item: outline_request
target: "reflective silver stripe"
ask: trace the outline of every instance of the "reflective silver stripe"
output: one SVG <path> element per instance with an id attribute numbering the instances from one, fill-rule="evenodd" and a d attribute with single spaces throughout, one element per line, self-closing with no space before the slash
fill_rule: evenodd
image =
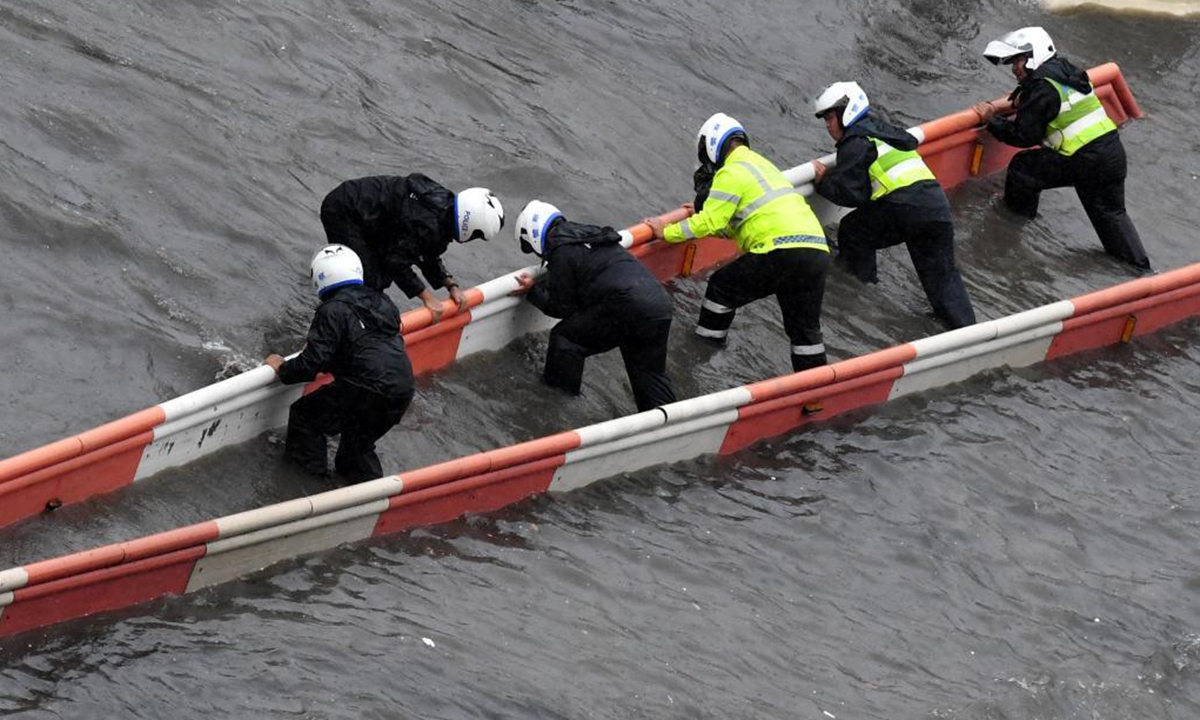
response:
<path id="1" fill-rule="evenodd" d="M 796 192 L 794 188 L 788 187 L 775 190 L 771 190 L 756 200 L 737 211 L 731 219 L 731 226 L 736 228 L 750 216 L 754 212 L 765 205 L 779 198 Z"/>
<path id="2" fill-rule="evenodd" d="M 718 314 L 725 314 L 733 312 L 733 308 L 730 308 L 707 299 L 705 299 L 702 304 L 702 308 Z"/>
<path id="3" fill-rule="evenodd" d="M 920 158 L 911 158 L 893 166 L 886 171 L 886 175 L 894 181 L 898 182 L 904 173 L 924 165 Z"/>
<path id="4" fill-rule="evenodd" d="M 884 186 L 877 179 L 871 178 L 872 195 L 882 190 Z"/>
<path id="5" fill-rule="evenodd" d="M 737 205 L 741 200 L 740 196 L 727 193 L 717 190 L 710 190 L 708 197 L 711 199 L 715 199 L 725 201 Z"/>
<path id="6" fill-rule="evenodd" d="M 1061 132 L 1067 141 L 1077 136 L 1092 125 L 1103 121 L 1107 116 L 1105 110 L 1101 107 L 1073 122 Z"/>
<path id="7" fill-rule="evenodd" d="M 695 239 L 696 237 L 690 227 L 690 218 L 680 221 L 680 229 L 685 239 Z"/>
<path id="8" fill-rule="evenodd" d="M 823 343 L 813 345 L 792 345 L 792 353 L 796 355 L 816 355 L 825 353 L 826 349 Z"/>
<path id="9" fill-rule="evenodd" d="M 764 176 L 760 173 L 758 169 L 748 162 L 737 162 L 736 164 L 745 168 L 749 171 L 764 192 L 770 192 L 772 189 Z"/>
<path id="10" fill-rule="evenodd" d="M 715 338 L 725 338 L 728 334 L 728 329 L 724 330 L 713 330 L 697 325 L 695 328 L 695 334 L 702 337 Z"/>

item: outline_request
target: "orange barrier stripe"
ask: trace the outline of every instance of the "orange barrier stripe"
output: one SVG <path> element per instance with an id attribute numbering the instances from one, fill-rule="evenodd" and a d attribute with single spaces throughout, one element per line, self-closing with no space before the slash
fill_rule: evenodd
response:
<path id="1" fill-rule="evenodd" d="M 835 373 L 831 365 L 823 366 L 762 381 L 744 386 L 751 394 L 753 403 L 760 403 L 778 397 L 817 387 L 826 386 L 834 382 Z"/>
<path id="2" fill-rule="evenodd" d="M 155 406 L 85 432 L 77 436 L 83 445 L 84 451 L 89 452 L 147 431 L 165 422 L 165 413 L 160 407 Z"/>
<path id="3" fill-rule="evenodd" d="M 118 543 L 91 549 L 72 554 L 38 562 L 25 566 L 28 576 L 27 587 L 40 584 L 106 567 L 120 564 L 125 558 L 125 549 Z"/>
<path id="4" fill-rule="evenodd" d="M 914 359 L 917 354 L 915 347 L 906 343 L 831 364 L 834 371 L 835 380 L 839 382 L 866 375 L 888 368 L 900 366 Z"/>
<path id="5" fill-rule="evenodd" d="M 80 455 L 83 451 L 83 443 L 76 437 L 70 437 L 23 453 L 4 460 L 0 462 L 0 487 L 3 487 L 2 483 Z"/>
<path id="6" fill-rule="evenodd" d="M 1200 283 L 1200 263 L 1197 263 L 1143 279 L 1150 283 L 1152 293 L 1166 292 L 1186 285 Z"/>
<path id="7" fill-rule="evenodd" d="M 120 543 L 125 552 L 124 562 L 129 563 L 191 547 L 203 545 L 219 538 L 219 527 L 216 521 L 211 520 Z"/>
<path id="8" fill-rule="evenodd" d="M 1099 311 L 1112 306 L 1147 296 L 1154 290 L 1149 278 L 1142 278 L 1119 285 L 1083 295 L 1071 300 L 1076 310 L 1071 317 L 1078 317 Z"/>
<path id="9" fill-rule="evenodd" d="M 885 368 L 868 374 L 860 375 L 825 386 L 808 390 L 739 408 L 739 420 L 746 420 L 784 408 L 828 399 L 860 389 L 884 382 L 890 383 L 903 375 L 903 366 L 894 366 Z"/>
<path id="10" fill-rule="evenodd" d="M 922 157 L 928 157 L 935 156 L 949 150 L 963 145 L 978 143 L 982 133 L 978 128 L 973 128 L 942 137 L 933 141 L 928 141 L 919 146 L 918 150 Z"/>
<path id="11" fill-rule="evenodd" d="M 444 316 L 440 322 L 431 325 L 427 324 L 419 328 L 405 329 L 405 344 L 414 345 L 425 342 L 441 335 L 459 330 L 470 322 L 471 314 L 469 310 L 460 314 L 456 313 L 453 317 Z"/>
<path id="12" fill-rule="evenodd" d="M 568 431 L 549 436 L 490 451 L 483 453 L 490 459 L 490 469 L 494 471 L 531 462 L 553 455 L 559 455 L 578 448 L 583 443 L 580 435 L 574 431 Z"/>
<path id="13" fill-rule="evenodd" d="M 440 463 L 400 475 L 404 489 L 403 494 L 410 490 L 416 490 L 468 476 L 485 473 L 490 470 L 490 460 L 484 452 L 471 455 Z"/>

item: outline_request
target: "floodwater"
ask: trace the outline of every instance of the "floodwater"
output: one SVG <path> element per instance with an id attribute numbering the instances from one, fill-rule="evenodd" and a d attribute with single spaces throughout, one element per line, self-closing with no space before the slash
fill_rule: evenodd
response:
<path id="1" fill-rule="evenodd" d="M 1191 322 L 1124 346 L 1021 370 L 1001 370 L 756 446 L 729 458 L 708 458 L 613 479 L 579 491 L 282 564 L 242 581 L 0 641 L 0 714 L 24 717 L 582 718 L 1200 718 L 1200 500 L 1196 440 L 1200 427 L 1200 324 Z M 763 152 L 788 167 L 829 151 L 829 141 L 808 102 L 826 82 L 855 78 L 896 118 L 914 124 L 1008 92 L 1013 79 L 978 55 L 988 40 L 1013 28 L 1040 23 L 1080 66 L 1118 61 L 1147 116 L 1122 131 L 1131 162 L 1128 207 L 1157 269 L 1199 261 L 1200 179 L 1198 24 L 1079 11 L 1056 16 L 1035 3 L 867 0 L 823 4 L 679 2 L 286 0 L 71 3 L 9 0 L 0 7 L 0 229 L 4 252 L 0 442 L 4 457 L 176 396 L 301 343 L 313 305 L 304 265 L 323 238 L 317 214 L 322 195 L 347 176 L 423 171 L 451 186 L 490 185 L 514 218 L 526 200 L 540 196 L 578 220 L 623 226 L 689 198 L 696 126 L 718 109 L 739 117 Z M 591 362 L 582 398 L 566 398 L 538 384 L 544 335 L 424 378 L 409 417 L 381 445 L 386 467 L 400 470 L 628 413 L 634 407 L 617 357 Z M 281 467 L 279 444 L 266 437 L 148 483 L 0 531 L 0 566 L 7 567 L 328 488 Z M 1020 224 L 996 209 L 997 176 L 954 192 L 960 267 L 983 320 L 1131 279 L 1130 271 L 1106 257 L 1071 191 L 1048 192 L 1038 220 Z M 776 308 L 761 302 L 740 314 L 728 347 L 715 352 L 690 339 L 704 279 L 672 284 L 677 310 L 670 368 L 682 396 L 700 394 L 787 371 L 787 353 Z M 881 258 L 881 284 L 866 288 L 836 272 L 826 295 L 825 330 L 832 357 L 842 358 L 937 332 L 902 247 Z M 469 284 L 529 263 L 511 240 L 451 247 L 446 265 Z"/>

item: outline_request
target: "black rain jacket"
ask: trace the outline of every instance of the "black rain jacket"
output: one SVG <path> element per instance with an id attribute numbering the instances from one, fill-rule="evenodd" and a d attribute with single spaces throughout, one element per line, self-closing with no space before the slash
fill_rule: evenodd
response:
<path id="1" fill-rule="evenodd" d="M 1047 125 L 1060 113 L 1061 101 L 1057 91 L 1045 78 L 1052 79 L 1086 94 L 1093 89 L 1086 72 L 1076 67 L 1064 58 L 1056 57 L 1047 61 L 1026 76 L 1009 97 L 1018 108 L 1014 118 L 992 117 L 987 126 L 988 131 L 1001 142 L 1013 146 L 1024 148 L 1040 145 L 1045 137 Z"/>
<path id="2" fill-rule="evenodd" d="M 671 301 L 661 284 L 643 264 L 620 244 L 621 236 L 612 228 L 571 222 L 564 219 L 556 221 L 547 234 L 544 260 L 548 265 L 546 274 L 530 291 L 527 298 L 546 315 L 562 319 L 591 306 L 603 304 L 612 308 L 614 313 L 625 313 L 626 317 L 647 320 L 671 319 L 672 315 Z"/>
<path id="3" fill-rule="evenodd" d="M 870 138 L 874 137 L 900 150 L 915 150 L 919 143 L 907 130 L 868 113 L 849 127 L 837 145 L 837 164 L 829 169 L 816 189 L 821 196 L 840 206 L 857 208 L 870 205 L 874 210 L 904 212 L 912 221 L 952 221 L 949 205 L 942 189 L 936 180 L 922 180 L 888 194 L 875 201 L 871 200 L 872 189 L 869 168 L 878 158 L 878 152 Z"/>
<path id="4" fill-rule="evenodd" d="M 312 381 L 320 372 L 332 373 L 337 381 L 388 398 L 399 398 L 412 393 L 414 386 L 412 370 L 400 331 L 398 309 L 386 294 L 363 285 L 349 285 L 331 291 L 319 304 L 309 330 L 305 347 L 299 355 L 285 362 L 279 372 L 279 379 L 286 384 Z"/>

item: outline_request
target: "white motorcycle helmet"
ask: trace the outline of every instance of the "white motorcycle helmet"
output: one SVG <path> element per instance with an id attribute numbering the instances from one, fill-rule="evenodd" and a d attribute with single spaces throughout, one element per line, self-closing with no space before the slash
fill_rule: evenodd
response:
<path id="1" fill-rule="evenodd" d="M 1046 31 L 1041 27 L 1034 26 L 1020 29 L 1009 33 L 997 40 L 991 41 L 983 52 L 984 56 L 995 65 L 1002 64 L 1010 64 L 1018 55 L 1029 54 L 1025 67 L 1029 71 L 1033 71 L 1055 56 L 1056 52 L 1052 40 Z"/>
<path id="2" fill-rule="evenodd" d="M 540 257 L 544 254 L 546 233 L 556 219 L 563 217 L 561 213 L 554 205 L 538 200 L 533 200 L 526 205 L 518 218 L 515 230 L 515 235 L 524 253 L 532 253 Z"/>
<path id="3" fill-rule="evenodd" d="M 352 249 L 344 245 L 334 244 L 323 247 L 313 257 L 311 263 L 311 279 L 319 298 L 334 289 L 349 285 L 363 285 L 363 270 L 360 258 Z"/>
<path id="4" fill-rule="evenodd" d="M 500 201 L 489 189 L 481 187 L 473 187 L 462 190 L 455 198 L 456 224 L 456 241 L 464 243 L 480 238 L 486 241 L 497 236 L 504 224 L 504 212 Z"/>
<path id="5" fill-rule="evenodd" d="M 842 127 L 846 129 L 868 112 L 869 106 L 869 101 L 865 92 L 855 81 L 847 82 L 834 82 L 819 93 L 815 99 L 813 107 L 816 117 L 821 118 L 829 111 L 839 107 L 843 108 L 841 119 Z"/>
<path id="6" fill-rule="evenodd" d="M 745 137 L 745 131 L 741 124 L 735 119 L 723 113 L 716 113 L 706 120 L 698 132 L 697 145 L 703 148 L 703 153 L 711 163 L 718 164 L 721 150 L 726 140 L 737 133 Z"/>

